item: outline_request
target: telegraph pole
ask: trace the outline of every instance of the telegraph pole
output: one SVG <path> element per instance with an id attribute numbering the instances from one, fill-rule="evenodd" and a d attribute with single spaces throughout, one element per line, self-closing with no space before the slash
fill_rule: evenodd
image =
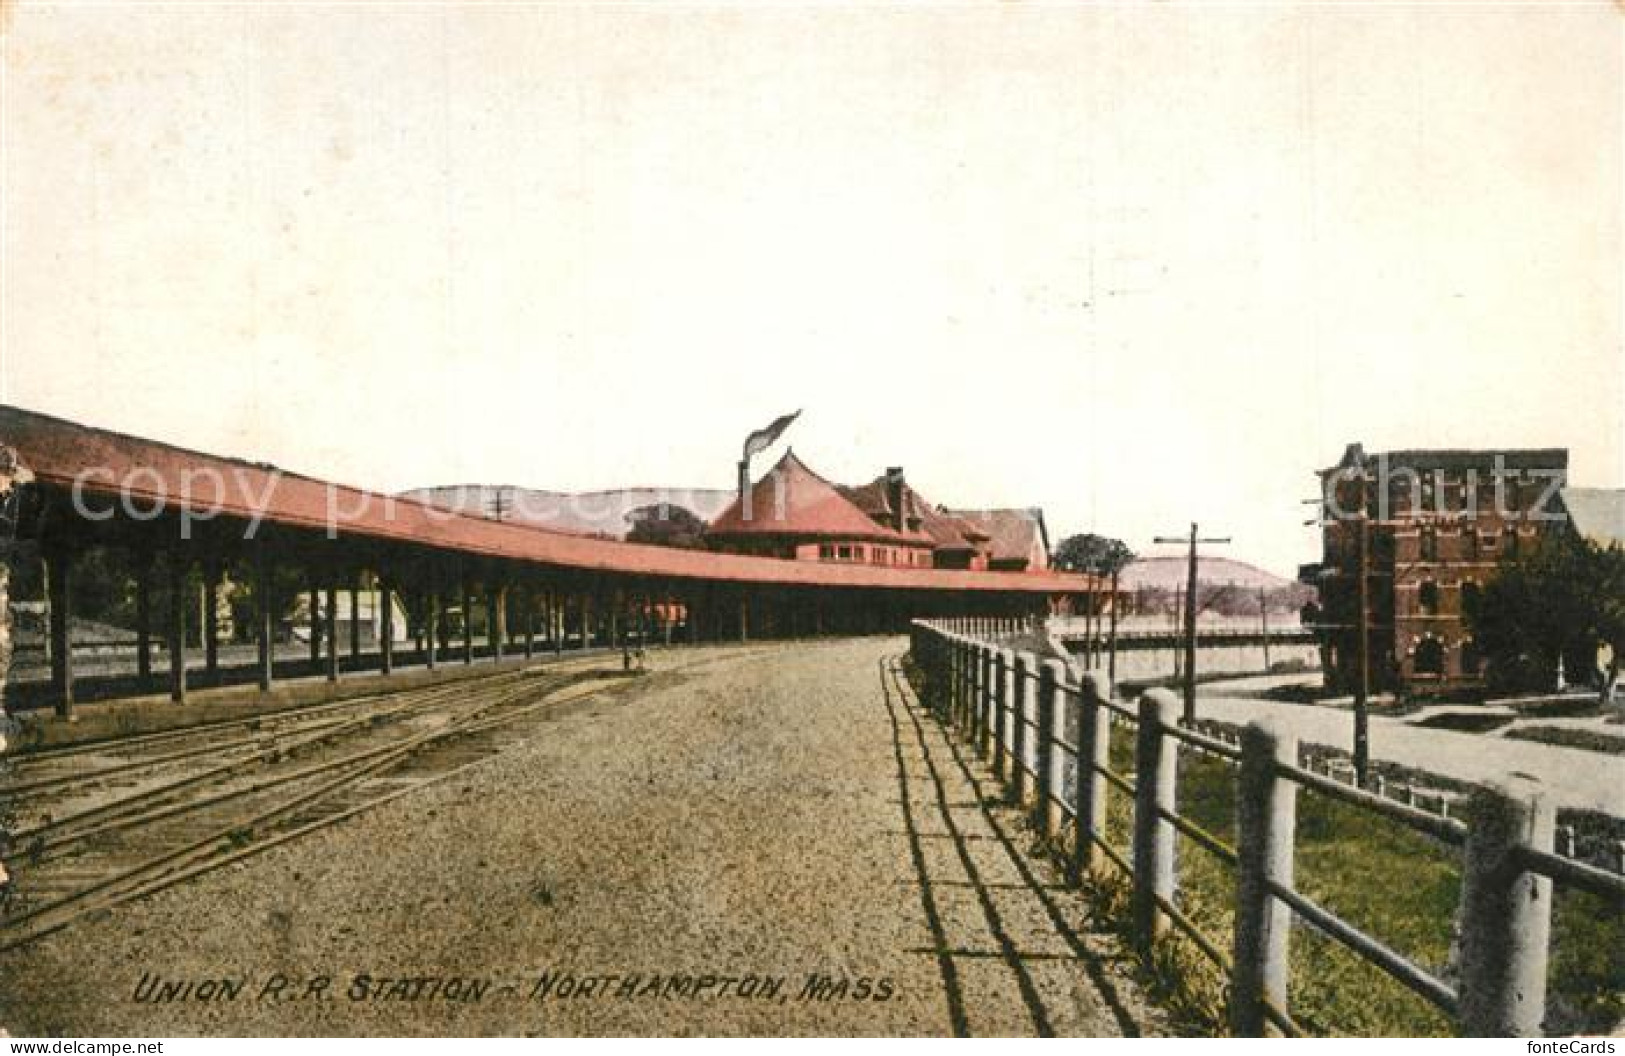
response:
<path id="1" fill-rule="evenodd" d="M 1184 628 L 1183 718 L 1187 723 L 1194 722 L 1196 715 L 1196 631 L 1198 563 L 1197 544 L 1228 544 L 1229 538 L 1199 538 L 1197 522 L 1191 522 L 1188 540 L 1188 565 L 1185 597 Z M 1156 537 L 1153 541 L 1159 544 L 1176 544 L 1187 540 L 1169 537 Z"/>
<path id="2" fill-rule="evenodd" d="M 1266 674 L 1270 671 L 1268 609 L 1267 588 L 1260 587 L 1259 592 L 1264 670 Z"/>
<path id="3" fill-rule="evenodd" d="M 1117 642 L 1118 622 L 1119 580 L 1120 569 L 1114 566 L 1111 575 L 1111 595 L 1110 606 L 1108 678 L 1108 683 L 1115 688 L 1116 682 Z"/>
<path id="4" fill-rule="evenodd" d="M 1353 757 L 1357 783 L 1362 789 L 1368 786 L 1369 766 L 1370 609 L 1369 598 L 1370 563 L 1369 548 L 1370 523 L 1368 509 L 1362 509 L 1357 521 L 1357 645 L 1356 650 L 1358 671 L 1354 699 L 1354 734 Z"/>

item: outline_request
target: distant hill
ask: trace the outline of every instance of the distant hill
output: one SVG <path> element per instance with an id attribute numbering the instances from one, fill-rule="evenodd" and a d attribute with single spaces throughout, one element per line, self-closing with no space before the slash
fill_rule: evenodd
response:
<path id="1" fill-rule="evenodd" d="M 732 489 L 645 487 L 571 493 L 504 485 L 468 484 L 412 489 L 400 495 L 474 516 L 481 516 L 568 533 L 623 540 L 631 527 L 625 516 L 634 509 L 664 502 L 687 509 L 708 523 L 735 498 Z"/>
<path id="2" fill-rule="evenodd" d="M 1270 611 L 1295 613 L 1317 596 L 1312 588 L 1284 578 L 1245 562 L 1216 556 L 1202 556 L 1198 567 L 1199 587 L 1198 593 L 1203 611 L 1218 615 L 1239 615 L 1258 611 L 1258 592 L 1265 591 Z M 1136 593 L 1134 605 L 1136 613 L 1174 612 L 1174 593 L 1184 589 L 1188 572 L 1186 556 L 1140 558 L 1126 567 L 1120 576 L 1120 588 Z"/>
<path id="3" fill-rule="evenodd" d="M 1200 583 L 1214 585 L 1231 585 L 1254 590 L 1263 589 L 1273 591 L 1294 586 L 1294 582 L 1245 562 L 1217 556 L 1203 556 L 1199 559 L 1198 576 Z M 1138 558 L 1124 569 L 1119 579 L 1124 588 L 1160 588 L 1171 590 L 1185 586 L 1187 575 L 1187 558 L 1183 556 Z"/>

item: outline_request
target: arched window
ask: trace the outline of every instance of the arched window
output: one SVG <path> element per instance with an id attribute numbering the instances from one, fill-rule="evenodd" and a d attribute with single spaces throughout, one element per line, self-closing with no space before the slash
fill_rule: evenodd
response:
<path id="1" fill-rule="evenodd" d="M 1464 615 L 1470 615 L 1476 613 L 1481 596 L 1481 589 L 1479 583 L 1472 581 L 1464 581 L 1460 587 L 1461 610 Z"/>
<path id="2" fill-rule="evenodd" d="M 1444 650 L 1441 642 L 1433 638 L 1425 638 L 1417 644 L 1414 657 L 1414 672 L 1419 675 L 1441 675 L 1443 671 Z"/>
<path id="3" fill-rule="evenodd" d="M 1439 600 L 1439 590 L 1436 582 L 1429 580 L 1420 584 L 1418 592 L 1418 603 L 1420 611 L 1427 615 L 1433 615 L 1438 612 Z"/>
<path id="4" fill-rule="evenodd" d="M 1462 643 L 1460 653 L 1460 665 L 1462 675 L 1469 677 L 1478 677 L 1482 672 L 1482 661 L 1475 642 L 1469 639 Z"/>

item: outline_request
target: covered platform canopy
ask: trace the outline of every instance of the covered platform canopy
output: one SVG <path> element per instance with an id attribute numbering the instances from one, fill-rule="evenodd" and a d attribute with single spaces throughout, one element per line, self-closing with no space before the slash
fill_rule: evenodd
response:
<path id="1" fill-rule="evenodd" d="M 499 658 L 512 639 L 505 629 L 516 616 L 528 655 L 539 631 L 552 645 L 601 643 L 657 612 L 668 639 L 674 624 L 691 640 L 773 635 L 901 630 L 911 618 L 949 615 L 1028 616 L 1092 593 L 1099 586 L 1091 577 L 1048 572 L 1018 574 L 791 560 L 662 547 L 582 536 L 458 513 L 422 502 L 330 482 L 262 463 L 203 453 L 0 404 L 0 469 L 14 486 L 6 501 L 15 539 L 37 546 L 50 569 L 53 677 L 59 708 L 73 706 L 72 645 L 67 636 L 69 582 L 76 555 L 93 546 L 119 546 L 138 556 L 137 567 L 162 566 L 169 576 L 172 694 L 186 693 L 184 620 L 200 608 L 181 599 L 194 575 L 201 572 L 203 608 L 213 609 L 222 575 L 259 585 L 260 684 L 268 688 L 272 674 L 273 570 L 298 567 L 310 587 L 313 614 L 325 588 L 330 622 L 340 587 L 355 590 L 363 574 L 403 595 L 424 662 L 435 663 L 437 639 L 445 640 L 443 593 L 461 601 L 464 661 L 473 659 L 469 614 L 477 593 L 487 601 L 487 652 Z M 145 577 L 137 583 L 141 673 L 148 672 Z M 326 658 L 329 677 L 337 678 L 339 650 L 329 627 Z M 392 635 L 381 635 L 379 667 L 392 667 Z M 319 663 L 320 634 L 312 633 L 311 663 Z M 212 627 L 201 643 L 213 665 Z M 361 652 L 352 637 L 352 661 Z"/>

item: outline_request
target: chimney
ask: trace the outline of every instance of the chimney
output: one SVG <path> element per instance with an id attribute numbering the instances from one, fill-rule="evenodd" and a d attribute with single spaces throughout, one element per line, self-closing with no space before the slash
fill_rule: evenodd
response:
<path id="1" fill-rule="evenodd" d="M 887 501 L 893 513 L 893 527 L 899 531 L 905 530 L 906 516 L 904 496 L 905 477 L 903 467 L 887 467 L 885 476 Z"/>

